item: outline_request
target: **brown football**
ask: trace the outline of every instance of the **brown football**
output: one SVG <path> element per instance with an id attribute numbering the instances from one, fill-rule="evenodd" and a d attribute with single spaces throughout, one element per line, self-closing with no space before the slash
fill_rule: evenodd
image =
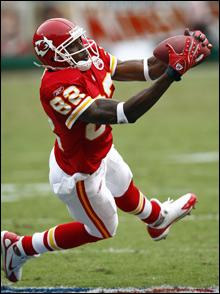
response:
<path id="1" fill-rule="evenodd" d="M 154 48 L 153 54 L 156 58 L 167 64 L 168 64 L 169 60 L 168 49 L 166 46 L 167 43 L 169 43 L 174 49 L 177 53 L 181 53 L 183 50 L 186 39 L 186 38 L 190 36 L 178 35 L 166 39 L 158 44 L 155 49 Z M 206 57 L 210 54 L 210 50 L 209 50 L 206 45 L 205 47 L 201 47 L 200 56 L 202 53 Z M 190 38 L 192 38 L 194 39 L 191 35 Z M 200 42 L 198 41 L 196 40 L 196 42 Z"/>

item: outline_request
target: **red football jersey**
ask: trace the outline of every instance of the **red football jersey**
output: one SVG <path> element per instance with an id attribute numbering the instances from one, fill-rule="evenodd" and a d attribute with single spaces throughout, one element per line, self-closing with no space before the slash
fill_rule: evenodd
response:
<path id="1" fill-rule="evenodd" d="M 99 47 L 99 54 L 104 63 L 104 68 L 100 71 L 92 64 L 91 68 L 85 72 L 74 68 L 70 68 L 54 71 L 45 70 L 42 79 L 40 91 L 40 97 L 42 105 L 49 119 L 50 124 L 56 136 L 55 147 L 55 153 L 56 161 L 63 171 L 70 175 L 77 172 L 88 173 L 93 173 L 100 165 L 102 159 L 106 156 L 112 145 L 112 130 L 110 125 L 101 125 L 83 122 L 77 119 L 97 98 L 111 98 L 114 91 L 114 86 L 111 78 L 114 73 L 117 63 L 116 58 L 110 54 L 106 52 L 103 48 Z"/>

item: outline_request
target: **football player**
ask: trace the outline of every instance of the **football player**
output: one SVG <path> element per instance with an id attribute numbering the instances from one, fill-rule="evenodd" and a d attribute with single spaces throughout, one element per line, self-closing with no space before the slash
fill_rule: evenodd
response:
<path id="1" fill-rule="evenodd" d="M 118 223 L 117 207 L 126 212 L 134 215 L 146 224 L 146 228 L 151 238 L 156 241 L 166 238 L 172 224 L 190 213 L 197 200 L 197 196 L 190 192 L 174 201 L 170 199 L 163 203 L 156 199 L 148 199 L 135 184 L 129 167 L 115 148 L 113 144 L 111 124 L 133 124 L 156 103 L 173 82 L 181 80 L 181 76 L 195 65 L 202 45 L 212 48 L 205 35 L 199 31 L 194 32 L 195 39 L 186 38 L 183 52 L 178 55 L 168 43 L 169 57 L 169 62 L 168 66 L 152 57 L 141 60 L 121 61 L 107 52 L 93 40 L 87 38 L 83 28 L 65 19 L 55 18 L 46 21 L 38 27 L 33 37 L 33 44 L 36 55 L 45 69 L 42 78 L 40 90 L 40 100 L 56 138 L 49 160 L 50 170 L 49 179 L 53 191 L 67 207 L 70 214 L 75 220 L 68 223 L 60 224 L 43 232 L 37 232 L 30 236 L 19 236 L 13 232 L 3 231 L 1 237 L 4 270 L 7 278 L 12 282 L 21 281 L 22 271 L 22 265 L 29 259 L 49 251 L 69 249 L 88 243 L 110 238 L 115 235 Z M 126 102 L 121 102 L 111 99 L 114 92 L 113 80 L 124 81 L 137 81 L 156 80 L 153 85 L 130 98 L 122 97 Z M 197 47 L 195 38 L 200 39 Z M 190 35 L 189 29 L 184 34 Z"/>

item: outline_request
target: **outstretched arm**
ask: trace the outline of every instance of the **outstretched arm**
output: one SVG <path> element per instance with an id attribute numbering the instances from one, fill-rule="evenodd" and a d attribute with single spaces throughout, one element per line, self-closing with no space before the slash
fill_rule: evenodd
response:
<path id="1" fill-rule="evenodd" d="M 131 98 L 125 102 L 123 106 L 125 115 L 129 123 L 133 123 L 141 116 L 146 112 L 159 100 L 162 95 L 169 87 L 174 80 L 165 73 L 149 88 L 144 90 Z M 118 101 L 107 99 L 96 99 L 86 111 L 81 115 L 79 119 L 83 121 L 98 124 L 115 124 L 119 123 L 118 121 L 117 108 L 120 102 Z"/>
<path id="2" fill-rule="evenodd" d="M 154 80 L 160 77 L 165 71 L 167 67 L 167 65 L 157 59 L 157 58 L 153 56 L 145 60 L 134 60 L 122 61 L 118 60 L 116 69 L 113 77 L 112 78 L 113 80 L 122 81 L 146 81 L 146 78 L 144 74 L 144 62 L 146 62 L 146 70 L 148 70 L 148 74 L 151 80 Z"/>
<path id="3" fill-rule="evenodd" d="M 183 52 L 181 54 L 177 54 L 171 45 L 167 44 L 168 49 L 169 53 L 169 66 L 165 72 L 150 88 L 146 89 L 132 97 L 125 102 L 120 102 L 112 100 L 104 99 L 96 99 L 84 112 L 79 118 L 81 120 L 89 123 L 102 124 L 112 124 L 129 122 L 132 123 L 134 122 L 152 107 L 160 98 L 166 90 L 167 90 L 174 80 L 179 81 L 184 73 L 188 70 L 195 65 L 198 56 L 202 45 L 196 47 L 196 42 L 191 40 L 190 38 L 187 38 Z"/>
<path id="4" fill-rule="evenodd" d="M 146 81 L 146 75 L 149 76 L 150 80 L 154 80 L 159 78 L 165 71 L 167 69 L 167 65 L 162 62 L 155 57 L 153 56 L 149 58 L 142 60 L 134 60 L 122 61 L 118 60 L 118 61 L 114 76 L 112 78 L 113 80 L 122 81 Z M 195 31 L 190 31 L 187 27 L 184 32 L 184 35 L 188 36 L 192 36 L 197 40 L 201 41 L 202 46 L 206 46 L 210 49 L 212 48 L 212 44 L 209 43 L 209 41 L 205 35 L 200 31 L 199 30 Z M 143 72 L 146 71 L 146 73 Z"/>

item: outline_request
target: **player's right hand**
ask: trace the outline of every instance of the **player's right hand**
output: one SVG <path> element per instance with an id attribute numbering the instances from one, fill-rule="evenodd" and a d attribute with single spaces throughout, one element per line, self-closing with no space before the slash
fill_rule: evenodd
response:
<path id="1" fill-rule="evenodd" d="M 165 44 L 168 48 L 169 60 L 169 67 L 170 67 L 180 76 L 182 75 L 197 63 L 197 59 L 199 55 L 201 48 L 202 45 L 190 37 L 187 37 L 185 43 L 183 50 L 183 52 L 179 54 L 174 49 L 170 44 Z"/>

